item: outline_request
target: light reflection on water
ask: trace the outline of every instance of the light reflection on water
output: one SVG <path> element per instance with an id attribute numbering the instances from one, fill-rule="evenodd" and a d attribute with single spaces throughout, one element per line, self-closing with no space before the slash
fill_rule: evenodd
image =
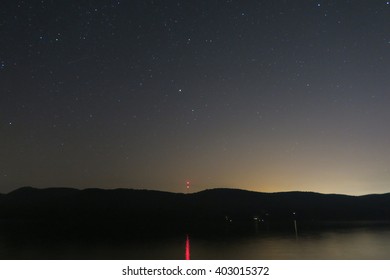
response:
<path id="1" fill-rule="evenodd" d="M 390 259 L 390 228 L 356 228 L 350 229 L 308 232 L 301 232 L 297 239 L 294 233 L 285 234 L 277 233 L 270 233 L 243 237 L 215 236 L 206 238 L 194 235 L 184 235 L 180 237 L 147 239 L 141 240 L 120 240 L 104 239 L 92 241 L 88 240 L 77 241 L 65 240 L 55 240 L 49 241 L 44 239 L 24 240 L 11 240 L 0 235 L 0 259 L 184 259 L 292 259 Z"/>
<path id="2" fill-rule="evenodd" d="M 185 258 L 186 260 L 190 260 L 190 241 L 188 233 L 186 236 L 185 254 Z"/>
<path id="3" fill-rule="evenodd" d="M 242 238 L 222 240 L 221 241 L 215 240 L 213 244 L 207 240 L 199 241 L 199 244 L 193 240 L 193 244 L 192 259 L 204 258 L 214 259 L 297 259 L 390 259 L 390 229 L 385 230 L 381 229 L 349 229 L 344 230 L 317 232 L 303 234 L 296 238 L 295 235 L 278 235 L 260 236 L 249 238 Z"/>

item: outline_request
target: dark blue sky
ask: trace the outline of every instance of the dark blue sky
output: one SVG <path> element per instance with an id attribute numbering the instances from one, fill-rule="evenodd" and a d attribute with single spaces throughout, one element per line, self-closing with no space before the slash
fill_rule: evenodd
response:
<path id="1" fill-rule="evenodd" d="M 0 193 L 25 185 L 40 187 L 119 187 L 146 188 L 180 192 L 185 191 L 185 180 L 191 180 L 193 191 L 215 187 L 234 187 L 262 191 L 305 190 L 355 194 L 390 192 L 390 132 L 388 128 L 390 97 L 390 3 L 386 1 L 167 1 L 2 1 L 0 14 Z"/>

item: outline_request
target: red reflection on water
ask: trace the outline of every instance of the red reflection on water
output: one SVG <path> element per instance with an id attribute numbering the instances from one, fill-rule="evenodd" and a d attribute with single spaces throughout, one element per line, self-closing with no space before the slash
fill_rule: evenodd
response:
<path id="1" fill-rule="evenodd" d="M 190 236 L 186 235 L 186 239 L 185 252 L 185 258 L 186 260 L 190 260 L 190 242 L 189 237 Z"/>

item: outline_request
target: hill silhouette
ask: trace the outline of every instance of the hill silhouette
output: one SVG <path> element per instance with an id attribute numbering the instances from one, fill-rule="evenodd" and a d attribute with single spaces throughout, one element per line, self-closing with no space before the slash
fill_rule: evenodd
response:
<path id="1" fill-rule="evenodd" d="M 0 195 L 0 221 L 11 227 L 19 227 L 21 232 L 44 232 L 49 235 L 58 233 L 71 235 L 76 234 L 130 234 L 141 235 L 154 232 L 179 233 L 186 231 L 197 232 L 215 232 L 229 230 L 244 230 L 253 227 L 254 220 L 262 229 L 270 226 L 277 228 L 290 227 L 293 218 L 301 225 L 316 225 L 326 221 L 340 222 L 365 221 L 390 221 L 390 194 L 355 196 L 301 192 L 263 193 L 234 189 L 212 189 L 190 194 L 164 192 L 160 191 L 127 189 L 86 189 L 58 188 L 38 189 L 30 187 L 23 187 L 7 194 Z"/>

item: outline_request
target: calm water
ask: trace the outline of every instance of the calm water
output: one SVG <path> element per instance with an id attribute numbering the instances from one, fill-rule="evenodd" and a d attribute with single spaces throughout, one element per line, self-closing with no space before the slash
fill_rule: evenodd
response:
<path id="1" fill-rule="evenodd" d="M 390 228 L 366 228 L 343 229 L 309 232 L 303 232 L 297 237 L 293 234 L 270 233 L 246 237 L 216 237 L 208 238 L 185 235 L 173 238 L 158 238 L 157 233 L 155 239 L 144 241 L 126 240 L 119 241 L 103 239 L 91 241 L 87 239 L 79 240 L 53 239 L 49 241 L 43 238 L 37 238 L 26 240 L 22 238 L 12 238 L 0 235 L 0 259 L 7 259 L 183 259 L 187 258 L 196 259 L 390 259 Z"/>

